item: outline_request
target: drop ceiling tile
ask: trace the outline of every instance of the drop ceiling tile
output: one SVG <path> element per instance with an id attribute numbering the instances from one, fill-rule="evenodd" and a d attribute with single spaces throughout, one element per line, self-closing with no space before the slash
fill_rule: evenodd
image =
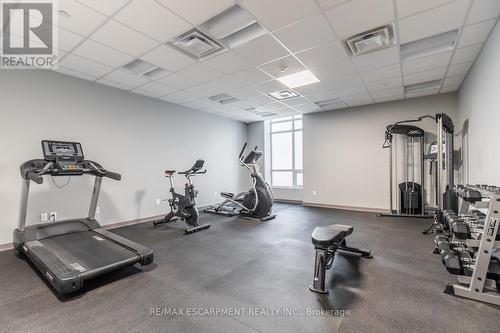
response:
<path id="1" fill-rule="evenodd" d="M 134 90 L 139 90 L 148 92 L 150 96 L 155 98 L 163 96 L 174 92 L 178 90 L 177 89 L 163 85 L 159 83 L 155 82 L 150 82 Z"/>
<path id="2" fill-rule="evenodd" d="M 348 57 L 344 48 L 340 42 L 336 41 L 323 46 L 319 47 L 297 53 L 295 55 L 307 66 L 313 68 L 324 66 L 329 66 L 343 60 L 347 59 Z"/>
<path id="3" fill-rule="evenodd" d="M 176 103 L 184 103 L 192 101 L 198 99 L 198 97 L 192 96 L 194 95 L 188 93 L 185 91 L 179 91 L 164 97 L 169 101 L 173 101 Z"/>
<path id="4" fill-rule="evenodd" d="M 388 89 L 374 91 L 370 93 L 372 97 L 376 100 L 380 98 L 390 97 L 397 96 L 403 96 L 404 94 L 404 89 L 401 85 L 400 87 Z"/>
<path id="5" fill-rule="evenodd" d="M 347 87 L 343 88 L 345 87 L 335 89 L 335 93 L 345 101 L 344 97 L 363 94 L 368 94 L 368 93 L 364 85 L 356 85 L 358 86 Z"/>
<path id="6" fill-rule="evenodd" d="M 371 0 L 368 9 L 366 0 L 353 0 L 327 10 L 325 11 L 326 15 L 338 36 L 342 38 L 349 37 L 370 29 L 390 23 L 394 20 L 394 13 L 393 0 Z"/>
<path id="7" fill-rule="evenodd" d="M 341 101 L 340 101 L 336 103 L 328 104 L 328 105 L 321 108 L 320 110 L 323 111 L 330 111 L 334 110 L 343 109 L 348 107 L 347 104 Z"/>
<path id="8" fill-rule="evenodd" d="M 239 55 L 231 51 L 227 51 L 223 53 L 202 61 L 204 63 L 213 68 L 217 70 L 224 75 L 238 71 L 248 68 L 252 66 L 248 61 Z"/>
<path id="9" fill-rule="evenodd" d="M 342 97 L 342 99 L 347 105 L 351 107 L 365 105 L 369 104 L 373 104 L 374 102 L 371 96 L 370 95 L 366 93 L 367 94 L 361 94 L 344 97 Z"/>
<path id="10" fill-rule="evenodd" d="M 119 89 L 125 90 L 129 90 L 133 88 L 133 87 L 127 85 L 104 79 L 100 79 L 97 81 L 96 82 Z"/>
<path id="11" fill-rule="evenodd" d="M 60 28 L 58 29 L 57 30 L 58 34 L 58 38 L 57 43 L 58 43 L 57 48 L 60 50 L 66 51 L 66 52 L 71 50 L 82 41 L 83 41 L 84 37 L 81 36 L 73 33 L 69 31 Z"/>
<path id="12" fill-rule="evenodd" d="M 123 25 L 112 20 L 108 22 L 91 36 L 91 39 L 136 57 L 140 56 L 140 55 L 158 45 L 157 42 Z"/>
<path id="13" fill-rule="evenodd" d="M 443 79 L 446 73 L 446 67 L 441 68 L 432 70 L 416 73 L 404 75 L 404 83 L 405 85 L 409 85 L 418 83 L 431 81 L 436 80 Z"/>
<path id="14" fill-rule="evenodd" d="M 98 77 L 96 76 L 83 73 L 67 68 L 65 68 L 60 65 L 57 69 L 54 70 L 54 71 L 67 75 L 83 79 L 87 80 L 92 81 L 96 80 Z"/>
<path id="15" fill-rule="evenodd" d="M 451 1 L 449 0 L 416 0 L 418 1 L 412 0 L 397 0 L 398 18 L 402 18 L 439 6 L 446 3 Z"/>
<path id="16" fill-rule="evenodd" d="M 300 19 L 318 12 L 320 9 L 315 1 L 307 0 L 244 0 L 240 3 L 252 13 L 256 16 L 257 19 L 271 31 L 278 29 L 286 25 L 296 22 Z"/>
<path id="17" fill-rule="evenodd" d="M 306 104 L 310 102 L 304 98 L 300 97 L 295 97 L 297 98 L 287 99 L 289 100 L 285 100 L 282 102 L 290 107 L 293 107 Z"/>
<path id="18" fill-rule="evenodd" d="M 444 5 L 419 14 L 402 19 L 399 22 L 399 29 L 400 43 L 404 44 L 405 43 L 421 39 L 458 28 L 462 25 L 466 15 L 470 1 L 471 0 L 457 0 Z"/>
<path id="19" fill-rule="evenodd" d="M 404 74 L 409 74 L 421 72 L 439 68 L 448 66 L 452 55 L 452 51 L 447 52 L 426 57 L 415 59 L 414 60 L 404 61 L 402 65 Z"/>
<path id="20" fill-rule="evenodd" d="M 312 92 L 305 95 L 306 98 L 313 102 L 318 102 L 332 99 L 337 98 L 336 94 L 329 90 L 317 90 L 319 91 Z"/>
<path id="21" fill-rule="evenodd" d="M 380 90 L 385 90 L 393 88 L 397 88 L 402 86 L 402 78 L 400 77 L 396 77 L 384 80 L 367 83 L 366 84 L 367 89 L 371 92 L 372 92 Z"/>
<path id="22" fill-rule="evenodd" d="M 449 77 L 462 75 L 466 75 L 470 69 L 473 63 L 474 62 L 470 62 L 466 63 L 459 64 L 453 65 L 451 65 L 448 70 L 447 75 Z"/>
<path id="23" fill-rule="evenodd" d="M 247 99 L 253 98 L 262 95 L 258 91 L 251 89 L 247 87 L 248 88 L 239 88 L 226 90 L 229 95 L 242 100 Z"/>
<path id="24" fill-rule="evenodd" d="M 103 79 L 121 84 L 126 85 L 132 88 L 137 87 L 141 85 L 145 84 L 150 81 L 146 78 L 140 77 L 132 73 L 128 72 L 124 70 L 116 70 L 103 77 Z"/>
<path id="25" fill-rule="evenodd" d="M 141 59 L 161 67 L 170 71 L 177 71 L 183 68 L 187 67 L 196 63 L 196 60 L 182 53 L 167 45 L 161 45 L 156 48 L 150 51 L 141 57 Z"/>
<path id="26" fill-rule="evenodd" d="M 73 0 L 58 1 L 58 9 L 63 10 L 69 13 L 72 17 L 67 17 L 60 15 L 58 17 L 58 26 L 78 34 L 85 36 L 87 36 L 105 21 L 107 17 L 77 2 Z"/>
<path id="27" fill-rule="evenodd" d="M 479 23 L 468 26 L 463 29 L 462 34 L 458 43 L 457 48 L 461 48 L 472 45 L 484 43 L 488 37 L 491 30 L 494 26 L 497 20 L 490 20 L 483 22 Z"/>
<path id="28" fill-rule="evenodd" d="M 131 92 L 142 95 L 153 98 L 157 98 L 159 97 L 157 93 L 149 91 L 150 90 L 144 90 L 140 88 L 136 88 L 136 89 L 131 90 Z"/>
<path id="29" fill-rule="evenodd" d="M 466 23 L 467 25 L 489 19 L 496 18 L 500 15 L 500 1 L 496 0 L 476 0 L 473 4 Z"/>
<path id="30" fill-rule="evenodd" d="M 175 73 L 173 73 L 155 81 L 165 85 L 176 88 L 179 90 L 189 88 L 194 86 L 198 84 L 198 82 L 187 78 Z"/>
<path id="31" fill-rule="evenodd" d="M 312 94 L 313 93 L 319 91 L 332 90 L 327 86 L 322 83 L 322 82 L 319 82 L 315 83 L 293 89 L 293 90 L 302 95 Z"/>
<path id="32" fill-rule="evenodd" d="M 265 94 L 281 90 L 284 90 L 289 89 L 284 85 L 276 80 L 270 80 L 258 84 L 255 86 L 253 86 L 253 90 L 254 89 L 264 94 Z"/>
<path id="33" fill-rule="evenodd" d="M 287 48 L 293 52 L 301 51 L 313 47 L 322 45 L 337 38 L 327 21 L 322 14 L 317 14 L 304 19 L 292 25 L 288 26 L 273 33 Z"/>
<path id="34" fill-rule="evenodd" d="M 267 81 L 271 79 L 271 77 L 263 72 L 255 68 L 250 68 L 226 76 L 223 78 L 225 83 L 231 84 L 233 88 L 236 88 L 255 85 L 261 82 Z"/>
<path id="35" fill-rule="evenodd" d="M 365 72 L 361 72 L 360 75 L 364 81 L 364 82 L 368 82 L 379 81 L 385 79 L 394 77 L 401 76 L 401 68 L 400 64 L 393 64 L 395 65 L 391 65 L 383 67 L 370 70 Z"/>
<path id="36" fill-rule="evenodd" d="M 233 49 L 235 52 L 244 57 L 252 63 L 256 65 L 260 65 L 285 56 L 289 55 L 288 51 L 279 44 L 271 35 L 268 34 L 257 38 L 245 44 L 240 45 Z"/>
<path id="37" fill-rule="evenodd" d="M 340 88 L 350 87 L 363 84 L 363 82 L 358 74 L 350 74 L 352 75 L 336 76 L 329 76 L 321 79 L 321 82 L 329 88 L 334 89 L 334 90 Z"/>
<path id="38" fill-rule="evenodd" d="M 221 76 L 219 72 L 205 64 L 200 62 L 179 71 L 178 74 L 200 83 L 215 79 Z"/>
<path id="39" fill-rule="evenodd" d="M 288 106 L 282 103 L 277 101 L 273 101 L 273 102 L 268 103 L 262 106 L 264 108 L 270 111 L 280 110 L 283 109 L 287 109 L 288 107 Z"/>
<path id="40" fill-rule="evenodd" d="M 87 40 L 83 43 L 72 52 L 74 54 L 91 60 L 108 66 L 115 67 L 119 67 L 132 61 L 134 58 L 126 54 L 103 45 L 91 40 Z"/>
<path id="41" fill-rule="evenodd" d="M 262 95 L 249 99 L 249 102 L 254 106 L 258 106 L 272 102 L 274 99 L 266 95 Z"/>
<path id="42" fill-rule="evenodd" d="M 321 8 L 326 9 L 330 7 L 336 6 L 348 1 L 350 0 L 319 0 L 317 1 Z"/>
<path id="43" fill-rule="evenodd" d="M 399 62 L 399 51 L 397 47 L 392 47 L 373 52 L 356 57 L 352 58 L 352 62 L 359 72 L 394 64 Z"/>
<path id="44" fill-rule="evenodd" d="M 461 48 L 456 50 L 452 60 L 451 64 L 457 64 L 474 61 L 477 56 L 481 50 L 482 46 L 482 43 L 481 45 L 469 46 L 470 47 Z"/>
<path id="45" fill-rule="evenodd" d="M 174 14 L 170 11 L 153 0 L 134 0 L 117 14 L 114 19 L 146 35 L 163 43 L 191 29 L 192 25 L 183 19 Z"/>
<path id="46" fill-rule="evenodd" d="M 305 104 L 293 107 L 296 110 L 303 113 L 307 113 L 316 112 L 322 110 L 316 104 L 312 103 L 307 103 L 309 104 Z"/>
<path id="47" fill-rule="evenodd" d="M 99 77 L 109 73 L 112 69 L 111 67 L 100 64 L 77 56 L 69 54 L 63 60 L 59 62 L 59 66 L 60 66 L 79 72 L 89 75 Z"/>
<path id="48" fill-rule="evenodd" d="M 338 79 L 342 77 L 348 76 L 356 73 L 356 69 L 352 64 L 350 60 L 346 60 L 335 63 L 329 66 L 325 66 L 323 65 L 319 67 L 309 68 L 321 81 L 334 80 Z"/>
<path id="49" fill-rule="evenodd" d="M 276 78 L 306 70 L 306 68 L 293 56 L 288 56 L 283 58 L 270 62 L 260 66 L 259 67 L 267 73 Z M 281 65 L 282 67 L 287 69 L 284 71 L 280 69 Z"/>
<path id="50" fill-rule="evenodd" d="M 195 109 L 202 109 L 206 108 L 213 107 L 215 102 L 211 100 L 208 98 L 205 97 L 200 99 L 189 102 L 182 104 L 184 106 L 189 107 Z"/>
<path id="51" fill-rule="evenodd" d="M 457 91 L 460 87 L 460 85 L 455 85 L 457 86 L 453 86 L 443 87 L 440 91 L 440 93 L 445 93 Z"/>
<path id="52" fill-rule="evenodd" d="M 466 76 L 465 75 L 461 75 L 459 76 L 447 77 L 443 83 L 443 87 L 458 86 L 460 86 Z"/>
<path id="53" fill-rule="evenodd" d="M 130 0 L 78 0 L 79 2 L 88 6 L 104 14 L 109 16 L 113 14 L 119 9 L 125 5 Z"/>
<path id="54" fill-rule="evenodd" d="M 220 13 L 235 4 L 236 0 L 212 0 L 208 1 L 190 0 L 158 0 L 158 2 L 162 4 L 173 12 L 182 17 L 194 25 L 199 25 L 204 22 Z"/>

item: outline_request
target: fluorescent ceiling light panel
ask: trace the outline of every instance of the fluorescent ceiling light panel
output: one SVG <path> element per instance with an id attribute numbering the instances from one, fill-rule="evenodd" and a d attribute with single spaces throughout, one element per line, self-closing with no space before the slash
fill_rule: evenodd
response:
<path id="1" fill-rule="evenodd" d="M 435 80 L 431 81 L 414 84 L 408 85 L 404 87 L 405 89 L 405 93 L 414 93 L 426 91 L 435 89 L 440 88 L 442 80 Z"/>
<path id="2" fill-rule="evenodd" d="M 308 70 L 305 70 L 300 72 L 284 76 L 277 78 L 278 82 L 279 81 L 291 89 L 311 84 L 316 83 L 321 81 L 313 74 L 313 73 Z"/>
<path id="3" fill-rule="evenodd" d="M 402 44 L 400 49 L 401 51 L 402 60 L 405 61 L 428 56 L 453 50 L 456 44 L 459 30 L 455 30 L 440 34 L 404 44 Z"/>
<path id="4" fill-rule="evenodd" d="M 142 60 L 138 59 L 137 59 L 135 60 L 134 60 L 128 64 L 126 64 L 123 68 L 136 74 L 141 75 L 145 73 L 150 72 L 158 67 L 152 64 Z"/>

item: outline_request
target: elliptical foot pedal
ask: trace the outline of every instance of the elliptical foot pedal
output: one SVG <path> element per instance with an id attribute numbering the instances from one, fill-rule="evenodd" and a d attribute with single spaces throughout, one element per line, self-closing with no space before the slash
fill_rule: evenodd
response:
<path id="1" fill-rule="evenodd" d="M 315 289 L 313 285 L 310 285 L 309 288 L 311 291 L 322 294 L 329 294 L 329 293 L 328 289 L 323 289 L 325 290 L 319 289 Z"/>
<path id="2" fill-rule="evenodd" d="M 276 216 L 277 215 L 274 214 L 270 215 L 266 217 L 261 218 L 260 221 L 264 222 L 267 221 L 274 219 Z"/>
<path id="3" fill-rule="evenodd" d="M 185 230 L 185 235 L 190 234 L 203 230 L 210 228 L 211 224 L 204 224 L 206 225 L 202 225 L 191 228 Z"/>
<path id="4" fill-rule="evenodd" d="M 453 285 L 447 284 L 444 290 L 444 293 L 450 295 L 455 295 L 454 289 Z"/>
<path id="5" fill-rule="evenodd" d="M 155 225 L 165 224 L 177 221 L 180 219 L 178 217 L 174 217 L 169 220 L 162 219 L 162 220 L 153 221 L 153 225 L 157 226 Z"/>

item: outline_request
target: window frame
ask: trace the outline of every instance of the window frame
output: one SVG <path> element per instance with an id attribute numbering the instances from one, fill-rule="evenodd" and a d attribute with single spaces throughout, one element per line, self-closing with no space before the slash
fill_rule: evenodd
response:
<path id="1" fill-rule="evenodd" d="M 302 132 L 303 136 L 303 125 L 300 129 L 296 129 L 295 124 L 297 120 L 303 120 L 302 115 L 298 115 L 294 116 L 274 119 L 270 121 L 270 132 L 269 136 L 270 148 L 270 175 L 271 185 L 273 188 L 294 189 L 303 189 L 303 184 L 298 186 L 297 181 L 297 175 L 301 173 L 303 177 L 303 164 L 301 169 L 296 169 L 296 156 L 295 154 L 296 150 L 295 133 Z M 291 133 L 292 141 L 292 169 L 273 169 L 273 134 L 279 134 L 281 133 Z M 273 184 L 273 172 L 292 172 L 292 180 L 293 182 L 292 186 L 277 186 Z M 292 125 L 291 130 L 273 131 L 273 124 L 282 123 L 286 122 L 291 122 Z"/>

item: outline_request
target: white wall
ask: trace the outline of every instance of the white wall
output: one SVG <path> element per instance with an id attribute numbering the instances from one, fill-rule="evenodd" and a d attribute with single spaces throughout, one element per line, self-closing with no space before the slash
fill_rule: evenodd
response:
<path id="1" fill-rule="evenodd" d="M 207 174 L 193 179 L 199 190 L 198 205 L 204 205 L 219 201 L 214 192 L 243 190 L 247 183 L 243 168 L 239 167 L 236 156 L 247 135 L 245 124 L 105 86 L 47 71 L 4 71 L 0 74 L 0 204 L 2 208 L 2 222 L 0 226 L 0 244 L 12 242 L 12 230 L 17 226 L 18 210 L 21 182 L 18 165 L 27 160 L 42 157 L 40 141 L 44 139 L 77 141 L 81 142 L 87 158 L 100 162 L 104 167 L 122 174 L 122 181 L 118 182 L 106 179 L 103 184 L 100 201 L 101 213 L 97 216 L 102 224 L 119 222 L 163 214 L 167 209 L 166 203 L 156 206 L 155 198 L 168 198 L 168 182 L 162 172 L 168 168 L 180 170 L 189 168 L 199 157 L 206 161 Z M 63 189 L 55 189 L 50 178 L 46 177 L 43 185 L 31 184 L 28 221 L 32 223 L 40 221 L 40 212 L 58 211 L 58 219 L 87 216 L 92 179 L 88 177 L 74 177 L 69 186 Z M 176 176 L 176 184 L 180 191 L 184 183 L 184 177 Z M 56 178 L 57 184 L 65 184 L 66 177 Z"/>
<path id="2" fill-rule="evenodd" d="M 463 165 L 460 179 L 463 183 L 500 185 L 500 51 L 500 26 L 498 22 L 474 64 L 458 94 L 458 127 L 461 131 L 461 140 L 463 152 Z"/>
<path id="3" fill-rule="evenodd" d="M 375 210 L 389 210 L 388 165 L 388 151 L 382 148 L 386 126 L 397 121 L 414 118 L 427 114 L 446 113 L 455 120 L 456 114 L 456 94 L 445 94 L 379 104 L 305 115 L 303 128 L 304 170 L 303 200 L 305 204 L 311 204 Z M 431 119 L 417 124 L 426 131 L 435 133 L 435 124 Z"/>

